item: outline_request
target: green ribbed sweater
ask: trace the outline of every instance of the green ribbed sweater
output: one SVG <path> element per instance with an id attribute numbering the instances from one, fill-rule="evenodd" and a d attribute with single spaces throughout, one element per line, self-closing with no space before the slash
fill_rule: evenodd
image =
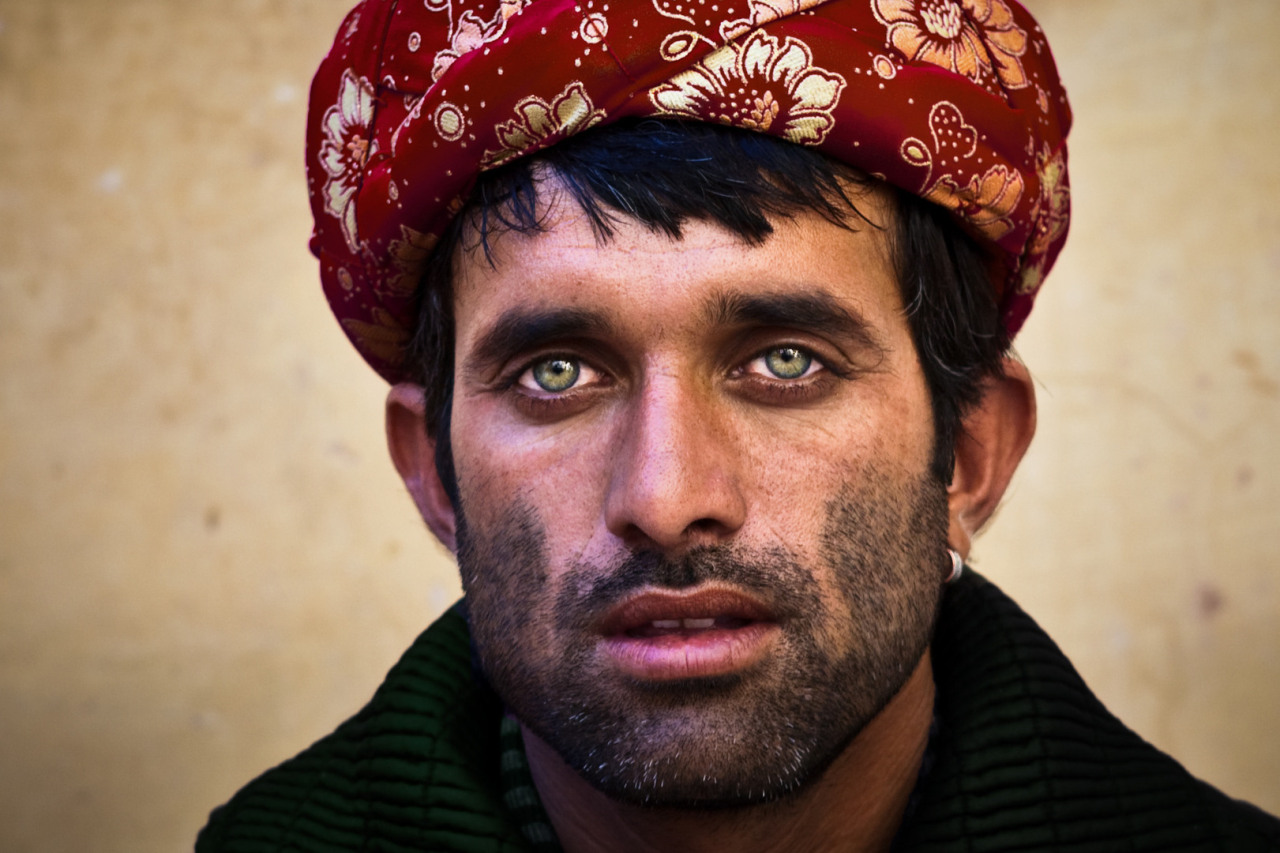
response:
<path id="1" fill-rule="evenodd" d="M 1128 730 L 1101 705 L 1048 636 L 994 585 L 971 573 L 947 590 L 933 646 L 938 726 L 932 742 L 932 766 L 917 785 L 913 806 L 895 844 L 895 851 L 1145 851 L 1280 851 L 1280 821 L 1191 777 L 1180 765 Z M 472 678 L 467 625 L 451 610 L 419 637 L 362 712 L 298 756 L 261 775 L 215 812 L 196 842 L 196 853 L 263 853 L 273 851 L 529 851 L 516 818 L 503 804 L 499 736 L 502 708 L 496 697 Z"/>

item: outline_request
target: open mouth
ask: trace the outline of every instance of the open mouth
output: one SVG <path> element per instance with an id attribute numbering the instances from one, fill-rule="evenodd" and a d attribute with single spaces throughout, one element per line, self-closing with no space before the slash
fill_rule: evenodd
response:
<path id="1" fill-rule="evenodd" d="M 716 629 L 727 630 L 735 630 L 751 624 L 753 620 L 729 616 L 709 616 L 703 617 L 672 619 L 655 619 L 644 625 L 630 629 L 625 632 L 628 637 L 639 638 L 653 638 L 672 635 L 684 635 Z"/>
<path id="2" fill-rule="evenodd" d="M 765 604 L 734 589 L 704 588 L 691 591 L 649 590 L 626 600 L 608 613 L 599 626 L 603 651 L 625 676 L 644 681 L 662 681 L 720 676 L 740 672 L 757 664 L 767 654 L 780 627 Z"/>

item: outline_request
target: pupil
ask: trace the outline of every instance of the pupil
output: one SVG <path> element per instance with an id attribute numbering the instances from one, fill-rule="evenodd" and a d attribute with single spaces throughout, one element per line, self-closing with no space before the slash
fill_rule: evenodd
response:
<path id="1" fill-rule="evenodd" d="M 533 373 L 535 381 L 544 390 L 552 392 L 564 391 L 574 385 L 579 375 L 579 367 L 575 362 L 567 359 L 550 359 L 535 366 Z"/>
<path id="2" fill-rule="evenodd" d="M 801 350 L 793 347 L 786 347 L 772 350 L 768 355 L 766 361 L 770 371 L 779 378 L 792 379 L 802 376 L 807 370 L 811 363 L 811 358 Z"/>

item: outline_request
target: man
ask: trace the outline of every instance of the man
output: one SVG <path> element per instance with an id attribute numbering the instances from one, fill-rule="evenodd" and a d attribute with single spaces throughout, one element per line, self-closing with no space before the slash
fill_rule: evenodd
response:
<path id="1" fill-rule="evenodd" d="M 1041 631 L 987 582 L 961 571 L 972 537 L 991 515 L 1034 432 L 1034 389 L 1007 348 L 1067 233 L 1065 138 L 1070 116 L 1046 42 L 1016 4 L 886 0 L 770 0 L 736 8 L 705 3 L 512 1 L 459 10 L 449 3 L 365 2 L 349 16 L 313 87 L 308 163 L 323 284 L 343 327 L 369 363 L 394 383 L 386 407 L 390 452 L 429 528 L 457 554 L 467 599 L 422 635 L 366 709 L 325 740 L 251 784 L 210 820 L 199 850 L 328 849 L 517 850 L 1272 849 L 1280 845 L 1278 822 L 1199 783 L 1108 715 Z"/>

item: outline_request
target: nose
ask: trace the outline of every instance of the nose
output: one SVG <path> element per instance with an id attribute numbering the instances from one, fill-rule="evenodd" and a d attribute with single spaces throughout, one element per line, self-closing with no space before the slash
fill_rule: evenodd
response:
<path id="1" fill-rule="evenodd" d="M 669 552 L 720 542 L 732 536 L 744 524 L 746 508 L 739 471 L 726 413 L 718 411 L 706 392 L 681 386 L 677 380 L 666 378 L 647 383 L 631 404 L 621 427 L 605 506 L 606 526 L 630 548 L 653 548 Z"/>

